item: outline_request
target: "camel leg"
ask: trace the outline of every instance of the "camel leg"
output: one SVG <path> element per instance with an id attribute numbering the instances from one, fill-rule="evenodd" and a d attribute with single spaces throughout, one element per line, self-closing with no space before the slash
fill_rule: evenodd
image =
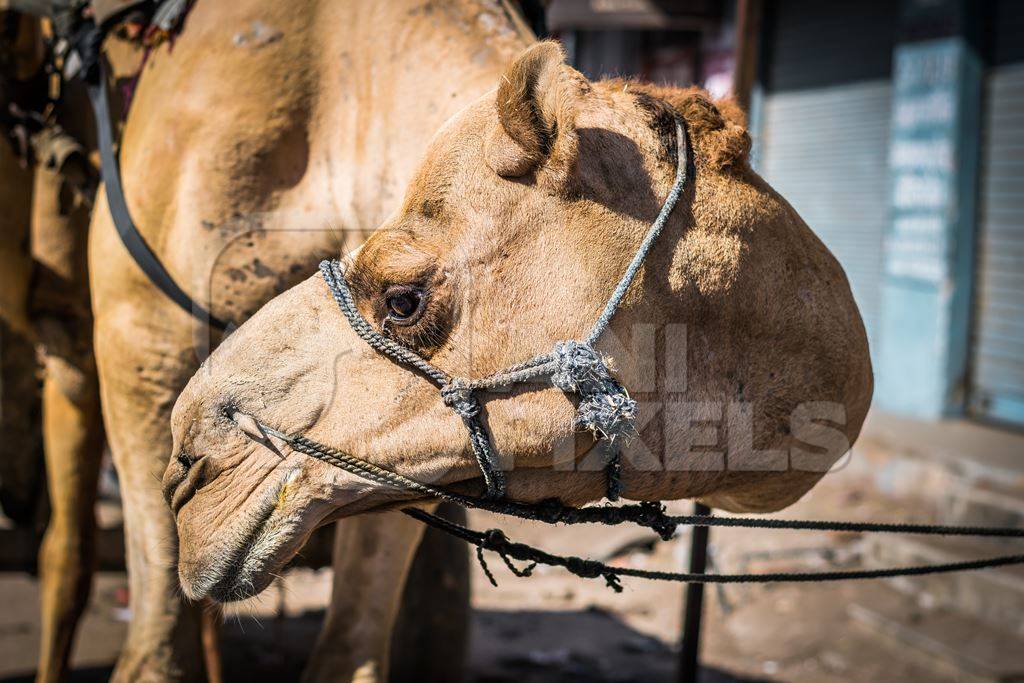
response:
<path id="1" fill-rule="evenodd" d="M 42 475 L 40 427 L 40 396 L 35 345 L 32 339 L 10 327 L 4 320 L 0 320 L 0 431 L 4 435 L 0 440 L 0 506 L 5 514 L 20 527 L 33 527 L 42 502 L 39 498 L 42 486 Z"/>
<path id="2" fill-rule="evenodd" d="M 95 559 L 95 500 L 103 443 L 96 370 L 92 349 L 92 327 L 87 272 L 86 246 L 89 210 L 77 188 L 88 186 L 90 169 L 84 157 L 76 154 L 58 163 L 44 157 L 36 169 L 32 205 L 32 251 L 37 273 L 30 296 L 30 316 L 44 354 L 43 422 L 44 448 L 51 513 L 39 554 L 41 586 L 41 643 L 37 681 L 65 680 L 76 626 L 88 600 Z"/>
<path id="3" fill-rule="evenodd" d="M 467 544 L 435 528 L 426 528 L 406 580 L 401 605 L 391 637 L 389 680 L 394 683 L 404 683 L 408 681 L 432 681 L 457 683 L 464 680 L 469 638 L 470 614 L 470 558 Z M 454 504 L 444 503 L 439 506 L 437 514 L 462 525 L 466 524 L 466 511 Z"/>
<path id="4" fill-rule="evenodd" d="M 151 300 L 123 297 L 96 307 L 95 338 L 104 419 L 108 438 L 119 479 L 123 506 L 131 617 L 128 632 L 112 678 L 116 681 L 196 681 L 204 679 L 204 663 L 201 648 L 202 605 L 186 602 L 179 590 L 176 568 L 176 535 L 173 517 L 160 492 L 160 478 L 171 452 L 170 415 L 175 398 L 196 366 L 188 332 L 190 322 L 154 289 Z M 90 262 L 97 263 L 94 241 L 90 246 Z M 96 292 L 97 302 L 106 297 L 101 290 Z M 94 222 L 91 239 L 98 233 Z"/>
<path id="5" fill-rule="evenodd" d="M 469 563 L 465 543 L 430 528 L 424 532 L 423 526 L 399 513 L 345 519 L 339 522 L 335 540 L 333 597 L 324 626 L 304 676 L 304 681 L 459 681 L 463 680 L 469 621 Z M 439 513 L 458 522 L 465 522 L 465 512 L 454 506 L 444 505 Z"/>
<path id="6" fill-rule="evenodd" d="M 203 605 L 185 600 L 176 577 L 177 536 L 173 516 L 160 490 L 160 481 L 172 452 L 170 417 L 175 400 L 199 365 L 193 337 L 197 322 L 153 286 L 125 249 L 113 225 L 103 188 L 98 189 L 89 232 L 88 258 L 94 320 L 94 341 L 104 425 L 119 480 L 123 512 L 131 621 L 111 680 L 119 682 L 154 681 L 200 681 L 206 678 L 202 641 Z M 157 219 L 132 209 L 139 225 L 155 226 Z M 190 289 L 188 278 L 181 280 Z"/>
<path id="7" fill-rule="evenodd" d="M 176 320 L 177 310 L 166 310 L 171 304 L 161 299 L 151 307 L 131 302 L 109 307 L 96 320 L 96 357 L 99 370 L 103 412 L 110 447 L 119 477 L 124 515 L 131 618 L 129 630 L 113 676 L 114 681 L 221 681 L 219 642 L 220 612 L 218 605 L 188 602 L 181 594 L 176 571 L 176 533 L 173 517 L 160 491 L 160 478 L 171 452 L 170 415 L 177 394 L 196 368 L 190 337 L 182 336 L 189 328 L 188 321 Z M 139 330 L 147 331 L 146 342 L 139 342 Z"/>
<path id="8" fill-rule="evenodd" d="M 344 519 L 337 524 L 333 557 L 334 579 L 331 604 L 310 661 L 303 675 L 303 683 L 321 683 L 344 681 L 364 683 L 381 683 L 388 680 L 390 638 L 401 601 L 406 576 L 423 533 L 423 525 L 399 513 L 382 513 Z"/>
<path id="9" fill-rule="evenodd" d="M 28 290 L 31 281 L 32 263 L 28 245 L 31 219 L 32 175 L 30 170 L 22 168 L 10 145 L 4 140 L 0 146 L 0 207 L 4 207 L 0 214 L 0 318 L 17 333 L 31 337 L 31 329 L 27 314 Z"/>
<path id="10" fill-rule="evenodd" d="M 95 506 L 97 482 L 103 446 L 103 438 L 95 379 L 90 361 L 87 368 L 77 368 L 58 358 L 47 358 L 43 397 L 44 419 L 44 445 L 51 513 L 39 555 L 42 604 L 41 643 L 37 681 L 58 681 L 66 679 L 70 654 L 77 623 L 87 603 L 95 561 Z"/>
<path id="11" fill-rule="evenodd" d="M 201 627 L 201 640 L 204 665 L 206 669 L 208 683 L 223 683 L 224 679 L 222 662 L 220 651 L 223 617 L 223 608 L 220 604 L 208 601 L 203 604 Z"/>

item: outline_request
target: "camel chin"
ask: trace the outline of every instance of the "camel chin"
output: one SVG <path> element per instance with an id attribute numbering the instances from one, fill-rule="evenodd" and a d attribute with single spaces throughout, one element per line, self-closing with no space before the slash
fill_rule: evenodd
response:
<path id="1" fill-rule="evenodd" d="M 276 471 L 244 501 L 224 501 L 222 505 L 213 504 L 201 495 L 195 496 L 179 509 L 178 524 L 183 540 L 179 547 L 179 577 L 184 594 L 192 600 L 208 598 L 221 602 L 241 600 L 257 594 L 267 587 L 288 561 L 296 554 L 317 524 L 309 521 L 312 510 L 297 511 L 286 509 L 284 496 L 298 469 Z M 226 513 L 225 522 L 216 533 L 195 530 L 195 526 L 205 526 L 210 510 Z M 201 514 L 195 514 L 199 508 L 205 508 Z"/>
<path id="2" fill-rule="evenodd" d="M 214 440 L 202 452 L 215 454 L 215 458 L 195 458 L 180 451 L 165 472 L 162 484 L 164 496 L 175 515 L 178 533 L 178 576 L 183 593 L 191 600 L 207 598 L 223 603 L 249 598 L 266 589 L 304 545 L 315 529 L 336 519 L 374 510 L 376 503 L 389 504 L 390 496 L 367 496 L 369 486 L 362 479 L 269 441 L 257 442 L 250 435 L 241 439 Z M 193 379 L 201 384 L 202 374 Z"/>
<path id="3" fill-rule="evenodd" d="M 264 590 L 300 550 L 314 530 L 323 524 L 335 506 L 307 496 L 300 484 L 304 473 L 297 464 L 271 455 L 260 458 L 244 447 L 246 462 L 274 458 L 260 473 L 255 473 L 251 486 L 239 491 L 213 486 L 199 490 L 186 497 L 181 494 L 188 486 L 181 471 L 169 469 L 164 479 L 165 492 L 177 514 L 179 537 L 178 574 L 183 593 L 192 600 L 207 598 L 220 602 L 236 601 L 254 596 Z"/>

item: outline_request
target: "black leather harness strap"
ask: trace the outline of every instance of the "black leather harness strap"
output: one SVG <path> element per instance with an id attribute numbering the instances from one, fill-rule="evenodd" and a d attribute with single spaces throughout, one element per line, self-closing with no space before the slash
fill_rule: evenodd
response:
<path id="1" fill-rule="evenodd" d="M 114 151 L 113 128 L 106 88 L 106 71 L 101 54 L 103 37 L 115 18 L 138 6 L 151 5 L 156 19 L 161 30 L 169 30 L 180 22 L 188 7 L 188 0 L 103 0 L 92 16 L 85 16 L 86 0 L 8 0 L 7 5 L 10 9 L 49 18 L 53 21 L 56 34 L 59 38 L 56 50 L 62 58 L 61 72 L 64 79 L 79 78 L 85 83 L 94 112 L 101 163 L 101 172 L 110 213 L 120 239 L 133 259 L 151 282 L 178 306 L 201 322 L 214 328 L 226 330 L 227 324 L 193 299 L 178 285 L 140 233 L 131 216 L 122 187 L 119 165 Z"/>
<path id="2" fill-rule="evenodd" d="M 101 164 L 101 172 L 110 213 L 120 239 L 129 253 L 154 286 L 181 308 L 200 321 L 220 330 L 227 329 L 227 323 L 213 315 L 207 308 L 192 298 L 178 285 L 141 234 L 131 217 L 122 186 L 119 165 L 113 146 L 113 133 L 106 87 L 106 72 L 102 60 L 98 61 L 96 77 L 87 81 L 88 94 L 94 111 Z"/>
<path id="3" fill-rule="evenodd" d="M 61 72 L 64 79 L 79 78 L 85 83 L 94 113 L 101 164 L 101 172 L 110 213 L 120 239 L 133 259 L 153 284 L 177 305 L 202 323 L 226 331 L 227 323 L 213 315 L 207 308 L 193 299 L 178 285 L 141 234 L 131 217 L 122 186 L 119 165 L 114 150 L 113 128 L 106 88 L 106 70 L 101 54 L 103 38 L 116 18 L 137 7 L 145 5 L 153 10 L 152 16 L 158 28 L 167 31 L 179 24 L 188 8 L 188 0 L 104 0 L 93 7 L 91 17 L 85 14 L 86 0 L 8 0 L 12 9 L 51 18 L 59 38 L 57 50 L 62 58 Z"/>

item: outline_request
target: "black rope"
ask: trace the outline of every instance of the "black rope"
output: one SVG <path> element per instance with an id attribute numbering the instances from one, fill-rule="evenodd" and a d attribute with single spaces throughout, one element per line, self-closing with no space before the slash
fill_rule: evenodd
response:
<path id="1" fill-rule="evenodd" d="M 286 441 L 296 450 L 376 483 L 418 493 L 464 506 L 528 520 L 552 524 L 596 524 L 615 525 L 630 523 L 651 529 L 665 540 L 671 539 L 677 526 L 692 526 L 821 531 L 853 533 L 877 533 L 1005 538 L 1024 538 L 1024 528 L 1011 528 L 900 523 L 858 522 L 826 520 L 801 520 L 777 518 L 723 517 L 707 515 L 668 515 L 661 503 L 647 502 L 618 505 L 594 505 L 577 508 L 568 507 L 553 499 L 531 504 L 464 495 L 422 483 L 301 436 L 289 436 L 260 423 L 264 430 Z"/>
<path id="2" fill-rule="evenodd" d="M 1024 555 L 1006 555 L 959 562 L 859 570 L 841 570 L 817 572 L 793 572 L 712 574 L 663 571 L 611 566 L 594 560 L 572 556 L 553 555 L 535 547 L 509 540 L 501 530 L 493 529 L 484 532 L 476 531 L 415 508 L 407 508 L 402 512 L 418 520 L 475 546 L 478 558 L 489 581 L 497 587 L 497 581 L 486 565 L 483 552 L 489 550 L 497 553 L 517 576 L 528 575 L 537 564 L 560 567 L 581 578 L 603 578 L 608 586 L 617 592 L 622 592 L 621 576 L 674 582 L 727 584 L 780 582 L 801 583 L 847 580 L 862 580 L 908 576 L 915 576 L 974 570 L 1024 563 Z M 520 572 L 511 563 L 510 558 L 532 563 L 525 572 Z"/>
<path id="3" fill-rule="evenodd" d="M 894 523 L 723 517 L 708 515 L 667 515 L 661 503 L 649 502 L 621 505 L 596 505 L 572 509 L 555 500 L 529 504 L 467 496 L 422 483 L 301 436 L 290 436 L 260 423 L 265 431 L 286 441 L 293 449 L 373 482 L 469 507 L 529 520 L 553 524 L 596 523 L 614 525 L 628 522 L 654 530 L 664 540 L 671 538 L 678 526 L 723 527 L 789 530 L 1014 538 L 1024 538 L 1024 528 L 1010 528 Z M 495 551 L 516 576 L 529 576 L 537 564 L 561 567 L 582 578 L 604 578 L 608 586 L 621 591 L 620 576 L 690 583 L 720 583 L 814 582 L 840 580 L 859 580 L 965 571 L 1024 563 L 1024 555 L 1007 555 L 959 562 L 864 570 L 841 570 L 825 572 L 788 572 L 753 574 L 703 574 L 655 571 L 611 566 L 586 558 L 554 555 L 528 545 L 510 541 L 500 530 L 476 531 L 414 508 L 407 508 L 402 511 L 419 520 L 476 546 L 477 557 L 489 581 L 496 586 L 496 579 L 485 562 L 484 551 Z M 514 566 L 512 560 L 531 563 L 522 570 Z"/>

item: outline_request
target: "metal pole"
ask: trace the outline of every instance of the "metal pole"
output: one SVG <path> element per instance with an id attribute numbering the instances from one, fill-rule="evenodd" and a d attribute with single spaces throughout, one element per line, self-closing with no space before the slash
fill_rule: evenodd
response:
<path id="1" fill-rule="evenodd" d="M 687 585 L 684 607 L 683 624 L 677 674 L 677 683 L 696 683 L 699 669 L 699 651 L 702 615 L 704 583 L 691 583 Z M 707 550 L 709 531 L 708 527 L 694 527 L 692 531 L 689 569 L 690 573 L 705 573 L 707 561 Z M 711 515 L 711 509 L 701 503 L 694 503 L 694 515 Z"/>
<path id="2" fill-rule="evenodd" d="M 757 78 L 759 53 L 761 49 L 759 43 L 763 11 L 762 0 L 736 0 L 736 22 L 734 38 L 735 61 L 733 81 L 733 93 L 737 102 L 746 113 L 750 113 L 751 97 Z"/>

